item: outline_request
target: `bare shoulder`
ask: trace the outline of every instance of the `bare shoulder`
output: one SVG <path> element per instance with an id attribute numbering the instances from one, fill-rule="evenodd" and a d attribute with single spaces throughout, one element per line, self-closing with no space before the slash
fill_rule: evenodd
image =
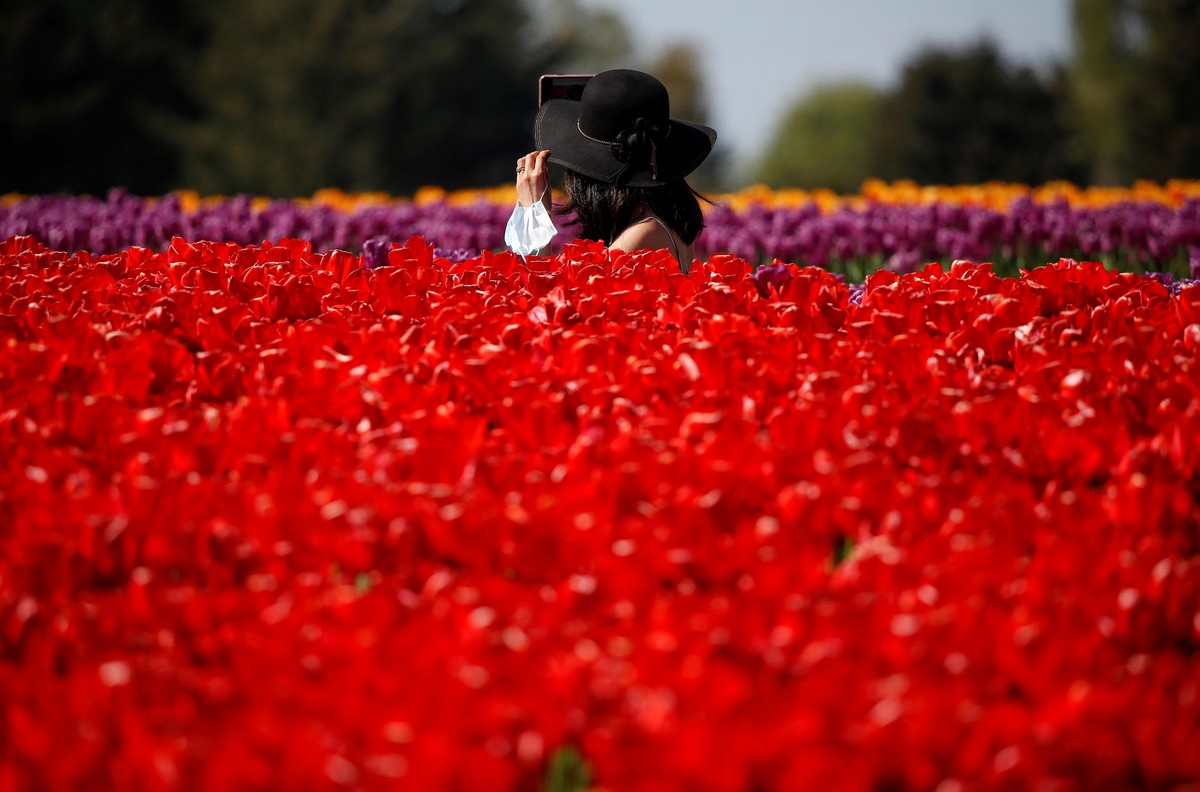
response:
<path id="1" fill-rule="evenodd" d="M 646 218 L 626 228 L 610 245 L 611 249 L 626 251 L 672 249 L 672 239 L 668 231 L 658 222 L 650 218 Z"/>

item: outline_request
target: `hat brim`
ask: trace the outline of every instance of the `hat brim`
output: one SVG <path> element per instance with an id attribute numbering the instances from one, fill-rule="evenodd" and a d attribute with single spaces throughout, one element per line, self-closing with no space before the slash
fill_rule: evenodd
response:
<path id="1" fill-rule="evenodd" d="M 608 144 L 588 139 L 579 130 L 580 101 L 555 98 L 543 104 L 536 117 L 534 133 L 536 148 L 550 151 L 549 160 L 600 181 L 614 183 L 623 164 L 615 159 Z M 711 127 L 673 119 L 669 119 L 669 132 L 656 154 L 657 178 L 647 169 L 634 171 L 625 183 L 629 186 L 640 187 L 659 186 L 685 177 L 696 169 L 707 157 L 715 144 L 717 133 Z"/>

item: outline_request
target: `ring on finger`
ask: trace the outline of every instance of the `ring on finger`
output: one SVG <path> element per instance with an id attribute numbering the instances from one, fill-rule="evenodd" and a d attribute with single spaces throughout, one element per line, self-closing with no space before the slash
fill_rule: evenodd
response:
<path id="1" fill-rule="evenodd" d="M 517 166 L 516 171 L 517 173 L 521 173 L 525 170 L 525 166 L 523 165 L 519 165 L 521 166 Z"/>

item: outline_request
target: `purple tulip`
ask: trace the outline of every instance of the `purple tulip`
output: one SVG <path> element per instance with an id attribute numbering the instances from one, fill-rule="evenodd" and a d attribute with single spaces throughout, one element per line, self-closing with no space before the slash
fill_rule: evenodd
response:
<path id="1" fill-rule="evenodd" d="M 1113 266 L 1170 270 L 1178 277 L 1200 278 L 1200 199 L 1190 199 L 1177 209 L 1152 202 L 1127 202 L 1098 207 L 1072 207 L 1064 200 L 1039 204 L 1027 197 L 1014 201 L 1006 211 L 946 204 L 842 206 L 824 213 L 816 204 L 774 208 L 756 204 L 737 211 L 722 205 L 711 206 L 695 248 L 699 259 L 726 252 L 755 264 L 776 261 L 865 272 L 881 267 L 908 273 L 924 262 L 963 259 L 1025 268 L 1064 257 L 1107 262 Z M 105 196 L 31 196 L 0 204 L 0 239 L 29 234 L 53 248 L 102 254 L 139 246 L 162 251 L 174 236 L 254 245 L 290 237 L 308 240 L 315 250 L 362 250 L 370 267 L 385 263 L 387 246 L 420 235 L 448 257 L 503 247 L 503 232 L 511 206 L 481 201 L 471 204 L 393 202 L 343 211 L 330 206 L 275 199 L 259 206 L 245 194 L 205 203 L 193 211 L 185 211 L 178 196 L 144 198 L 114 189 Z M 552 248 L 557 252 L 574 237 L 568 218 L 558 218 L 560 232 Z"/>
<path id="2" fill-rule="evenodd" d="M 387 265 L 387 255 L 391 248 L 391 241 L 384 237 L 372 237 L 363 243 L 362 253 L 364 269 L 375 269 Z"/>
<path id="3" fill-rule="evenodd" d="M 765 299 L 770 298 L 770 286 L 775 286 L 777 293 L 781 286 L 793 278 L 792 270 L 787 264 L 779 263 L 758 266 L 750 277 L 760 296 Z"/>

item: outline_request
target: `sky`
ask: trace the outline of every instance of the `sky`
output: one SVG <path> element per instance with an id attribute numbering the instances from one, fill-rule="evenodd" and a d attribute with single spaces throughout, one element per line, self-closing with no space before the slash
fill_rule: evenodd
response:
<path id="1" fill-rule="evenodd" d="M 586 8 L 606 8 L 618 12 L 630 30 L 639 60 L 651 60 L 659 47 L 686 40 L 698 48 L 710 112 L 709 123 L 718 130 L 718 144 L 738 168 L 747 166 L 769 141 L 787 109 L 818 84 L 846 79 L 861 79 L 883 88 L 896 84 L 904 61 L 926 45 L 967 45 L 989 35 L 1012 62 L 1036 66 L 1068 57 L 1070 50 L 1070 0 L 580 0 Z"/>

